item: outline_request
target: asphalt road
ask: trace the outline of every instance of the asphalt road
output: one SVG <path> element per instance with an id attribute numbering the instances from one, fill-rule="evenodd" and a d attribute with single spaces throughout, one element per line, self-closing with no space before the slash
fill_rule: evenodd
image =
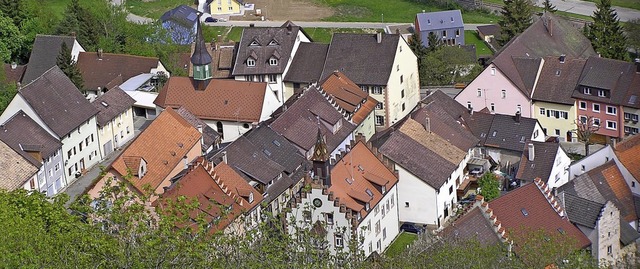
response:
<path id="1" fill-rule="evenodd" d="M 596 9 L 595 3 L 591 2 L 576 0 L 550 0 L 551 3 L 556 6 L 559 11 L 563 11 L 582 15 L 591 16 Z M 613 6 L 616 11 L 621 22 L 622 21 L 627 21 L 640 18 L 640 11 L 638 10 Z M 542 7 L 543 0 L 537 0 L 537 5 Z"/>

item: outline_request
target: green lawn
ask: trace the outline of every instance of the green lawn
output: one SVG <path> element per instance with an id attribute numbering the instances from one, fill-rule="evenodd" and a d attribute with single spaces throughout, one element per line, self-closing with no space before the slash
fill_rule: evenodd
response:
<path id="1" fill-rule="evenodd" d="M 384 0 L 316 0 L 316 2 L 334 8 L 336 12 L 334 16 L 324 19 L 328 21 L 350 21 L 383 22 L 413 22 L 415 18 L 415 14 L 425 10 L 426 12 L 453 9 L 457 8 L 453 6 L 445 7 L 439 7 L 434 4 L 416 3 L 415 1 L 403 0 L 396 0 L 392 1 Z M 463 12 L 463 19 L 465 23 L 490 23 L 490 21 L 497 21 L 497 17 L 494 15 L 473 11 Z"/>
<path id="2" fill-rule="evenodd" d="M 47 12 L 59 18 L 62 18 L 67 5 L 72 1 L 70 0 L 45 0 L 41 1 L 41 7 L 46 7 Z"/>
<path id="3" fill-rule="evenodd" d="M 138 0 L 123 0 L 125 3 L 127 9 L 132 13 L 137 15 L 154 19 L 159 19 L 167 11 L 176 7 L 180 5 L 193 5 L 194 1 L 184 0 L 156 0 L 152 1 Z"/>
<path id="4" fill-rule="evenodd" d="M 304 28 L 305 33 L 307 33 L 314 42 L 325 43 L 330 43 L 334 33 L 375 33 L 378 29 L 363 29 L 341 28 Z"/>
<path id="5" fill-rule="evenodd" d="M 476 49 L 476 56 L 491 55 L 493 55 L 493 53 L 489 47 L 486 44 L 479 36 L 477 32 L 478 31 L 470 30 L 465 30 L 465 44 L 468 45 L 475 45 Z"/>
<path id="6" fill-rule="evenodd" d="M 403 253 L 407 246 L 419 237 L 415 234 L 403 232 L 398 235 L 398 236 L 395 240 L 387 249 L 385 253 L 390 257 L 394 257 Z"/>

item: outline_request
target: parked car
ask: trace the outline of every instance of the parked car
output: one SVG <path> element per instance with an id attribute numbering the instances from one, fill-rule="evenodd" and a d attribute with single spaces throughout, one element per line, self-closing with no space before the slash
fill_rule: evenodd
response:
<path id="1" fill-rule="evenodd" d="M 459 203 L 460 204 L 469 204 L 475 202 L 476 196 L 475 194 L 471 194 L 466 197 L 460 200 Z"/>
<path id="2" fill-rule="evenodd" d="M 420 234 L 423 232 L 424 232 L 424 228 L 414 223 L 408 222 L 406 222 L 401 225 L 400 229 L 401 233 L 402 231 L 411 233 Z"/>
<path id="3" fill-rule="evenodd" d="M 205 22 L 214 22 L 212 23 L 218 22 L 218 19 L 211 17 L 207 17 L 205 20 Z"/>

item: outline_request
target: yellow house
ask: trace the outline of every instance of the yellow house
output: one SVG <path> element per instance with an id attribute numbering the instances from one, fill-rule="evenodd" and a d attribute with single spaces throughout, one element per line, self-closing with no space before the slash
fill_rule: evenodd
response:
<path id="1" fill-rule="evenodd" d="M 243 0 L 208 0 L 207 2 L 210 7 L 210 14 L 214 15 L 233 14 L 239 14 L 243 5 Z"/>

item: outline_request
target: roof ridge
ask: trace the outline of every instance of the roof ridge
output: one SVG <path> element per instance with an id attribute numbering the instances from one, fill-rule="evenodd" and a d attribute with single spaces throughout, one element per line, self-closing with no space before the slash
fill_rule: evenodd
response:
<path id="1" fill-rule="evenodd" d="M 477 207 L 480 211 L 485 219 L 491 223 L 491 227 L 498 236 L 501 242 L 506 242 L 510 241 L 507 233 L 505 227 L 504 228 L 498 218 L 490 207 L 488 202 L 485 202 L 483 195 L 477 195 L 475 199 L 476 199 L 472 207 Z"/>
<path id="2" fill-rule="evenodd" d="M 31 81 L 24 85 L 21 85 L 18 90 L 19 93 L 22 89 L 23 89 L 32 84 L 36 81 L 43 77 L 47 74 L 53 69 L 57 67 L 59 70 L 59 68 L 56 63 L 56 65 L 54 65 L 48 69 L 40 75 Z"/>
<path id="3" fill-rule="evenodd" d="M 534 184 L 535 184 L 537 188 L 546 199 L 547 201 L 558 215 L 563 218 L 567 217 L 564 210 L 560 205 L 560 204 L 554 195 L 549 188 L 547 184 L 545 184 L 539 177 L 534 179 Z"/>

